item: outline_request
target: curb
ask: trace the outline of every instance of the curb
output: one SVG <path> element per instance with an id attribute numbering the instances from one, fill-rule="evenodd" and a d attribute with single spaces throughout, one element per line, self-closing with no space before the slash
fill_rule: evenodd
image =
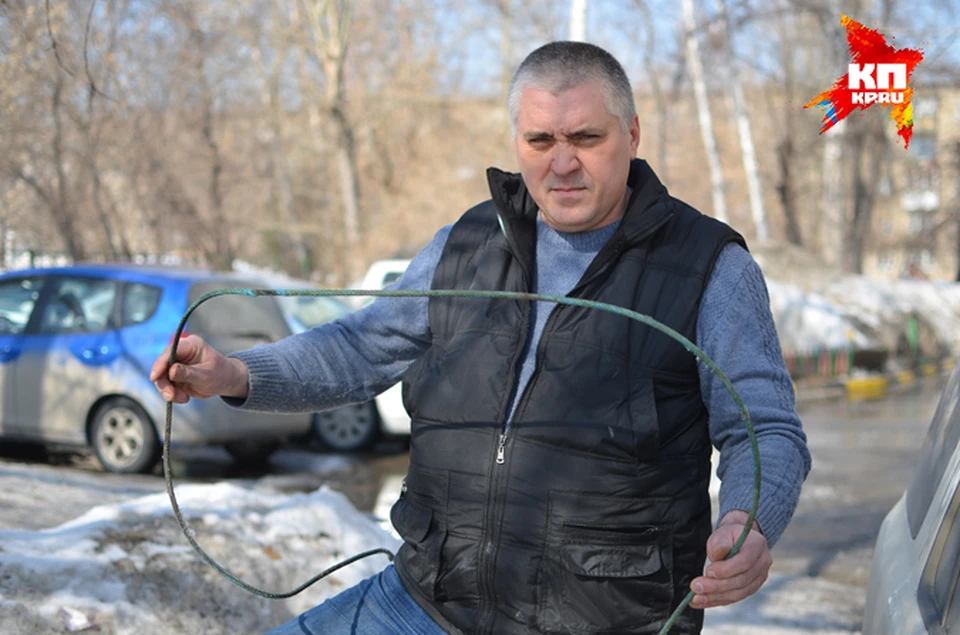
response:
<path id="1" fill-rule="evenodd" d="M 802 381 L 799 385 L 794 381 L 794 386 L 797 404 L 842 399 L 852 402 L 881 400 L 892 394 L 898 394 L 913 388 L 920 382 L 926 379 L 941 376 L 948 376 L 956 366 L 956 360 L 946 359 L 936 363 L 926 363 L 913 370 L 907 370 L 889 374 L 844 378 L 835 378 L 824 381 Z"/>

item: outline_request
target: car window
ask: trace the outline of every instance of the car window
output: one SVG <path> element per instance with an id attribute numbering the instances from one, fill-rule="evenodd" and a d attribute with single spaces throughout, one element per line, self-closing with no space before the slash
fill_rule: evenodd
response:
<path id="1" fill-rule="evenodd" d="M 942 395 L 918 457 L 917 467 L 906 493 L 906 506 L 909 526 L 913 539 L 917 536 L 944 471 L 954 450 L 960 441 L 960 411 L 957 407 L 960 396 L 960 369 L 954 374 Z"/>
<path id="2" fill-rule="evenodd" d="M 305 328 L 311 329 L 339 318 L 350 312 L 349 308 L 343 303 L 328 297 L 310 296 L 298 296 L 294 297 L 279 297 L 278 300 L 283 308 L 287 312 L 300 324 Z"/>
<path id="3" fill-rule="evenodd" d="M 382 286 L 385 287 L 399 280 L 402 276 L 402 272 L 389 272 L 384 275 Z"/>
<path id="4" fill-rule="evenodd" d="M 67 278 L 60 281 L 55 292 L 46 304 L 40 323 L 40 332 L 45 334 L 64 333 L 91 333 L 102 332 L 112 326 L 111 316 L 114 310 L 117 291 L 117 283 L 111 280 L 91 278 Z"/>
<path id="5" fill-rule="evenodd" d="M 276 341 L 292 333 L 275 298 L 266 296 L 256 297 L 233 295 L 225 295 L 211 299 L 194 311 L 186 327 L 188 331 L 201 336 L 221 352 L 228 353 L 248 348 L 259 343 Z M 258 283 L 248 283 L 230 279 L 219 282 L 194 283 L 191 287 L 188 299 L 190 305 L 209 292 L 224 288 L 250 287 L 257 288 L 266 286 Z"/>
<path id="6" fill-rule="evenodd" d="M 125 285 L 122 310 L 122 326 L 129 326 L 143 323 L 152 317 L 158 306 L 162 292 L 161 288 L 154 286 L 138 283 Z"/>
<path id="7" fill-rule="evenodd" d="M 935 538 L 930 554 L 924 568 L 918 593 L 918 601 L 924 621 L 930 632 L 943 632 L 933 626 L 938 625 L 948 633 L 960 634 L 960 590 L 957 583 L 960 576 L 960 513 L 960 488 L 955 488 L 952 500 Z"/>
<path id="8" fill-rule="evenodd" d="M 16 335 L 24 332 L 37 301 L 44 283 L 43 278 L 21 278 L 0 282 L 0 335 Z"/>

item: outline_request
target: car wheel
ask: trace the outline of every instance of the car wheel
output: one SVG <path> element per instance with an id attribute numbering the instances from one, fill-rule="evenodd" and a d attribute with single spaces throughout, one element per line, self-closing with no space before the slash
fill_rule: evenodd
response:
<path id="1" fill-rule="evenodd" d="M 224 444 L 226 451 L 233 457 L 236 462 L 249 465 L 253 464 L 257 465 L 266 463 L 281 445 L 280 441 L 275 439 L 250 439 L 252 440 L 237 441 Z"/>
<path id="2" fill-rule="evenodd" d="M 152 421 L 140 405 L 128 398 L 119 397 L 110 399 L 101 404 L 95 413 L 91 432 L 92 444 L 96 455 L 103 468 L 108 472 L 131 473 L 148 472 L 153 468 L 160 456 L 161 446 Z"/>
<path id="3" fill-rule="evenodd" d="M 378 439 L 381 433 L 379 417 L 375 405 L 372 401 L 350 405 L 314 414 L 313 427 L 316 438 L 328 449 L 343 452 L 354 452 L 367 449 Z"/>

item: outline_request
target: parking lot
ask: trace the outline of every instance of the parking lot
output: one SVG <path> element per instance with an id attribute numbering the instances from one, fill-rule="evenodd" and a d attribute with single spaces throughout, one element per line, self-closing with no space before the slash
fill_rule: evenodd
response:
<path id="1" fill-rule="evenodd" d="M 913 391 L 878 402 L 854 403 L 839 401 L 807 405 L 801 410 L 814 462 L 796 516 L 773 553 L 776 561 L 770 580 L 759 595 L 737 606 L 708 611 L 706 632 L 718 635 L 762 633 L 858 633 L 875 537 L 884 515 L 900 496 L 912 472 L 914 459 L 936 405 L 940 384 L 933 379 Z M 279 451 L 265 468 L 239 467 L 221 448 L 175 450 L 172 455 L 179 484 L 228 482 L 260 491 L 311 492 L 324 485 L 345 493 L 359 510 L 377 516 L 385 527 L 385 515 L 405 473 L 407 456 L 403 442 L 382 442 L 372 452 L 357 456 L 316 452 L 290 447 Z M 87 452 L 43 450 L 32 446 L 5 443 L 0 446 L 0 529 L 45 529 L 73 519 L 95 506 L 115 503 L 164 491 L 160 472 L 142 475 L 107 474 L 100 470 L 93 456 Z"/>

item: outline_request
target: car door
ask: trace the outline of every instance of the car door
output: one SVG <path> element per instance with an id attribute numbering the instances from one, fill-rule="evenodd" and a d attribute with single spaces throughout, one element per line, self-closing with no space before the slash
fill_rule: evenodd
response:
<path id="1" fill-rule="evenodd" d="M 19 431 L 17 408 L 16 368 L 21 354 L 31 337 L 31 326 L 37 319 L 33 314 L 40 298 L 44 283 L 43 277 L 28 277 L 8 278 L 0 281 L 0 434 L 7 436 L 16 436 Z"/>
<path id="2" fill-rule="evenodd" d="M 85 442 L 85 422 L 89 408 L 109 383 L 112 366 L 120 354 L 116 323 L 118 283 L 110 279 L 86 277 L 62 277 L 51 281 L 51 287 L 39 311 L 34 344 L 23 349 L 16 370 L 16 384 L 18 388 L 17 412 L 22 432 L 32 437 L 48 441 Z"/>

